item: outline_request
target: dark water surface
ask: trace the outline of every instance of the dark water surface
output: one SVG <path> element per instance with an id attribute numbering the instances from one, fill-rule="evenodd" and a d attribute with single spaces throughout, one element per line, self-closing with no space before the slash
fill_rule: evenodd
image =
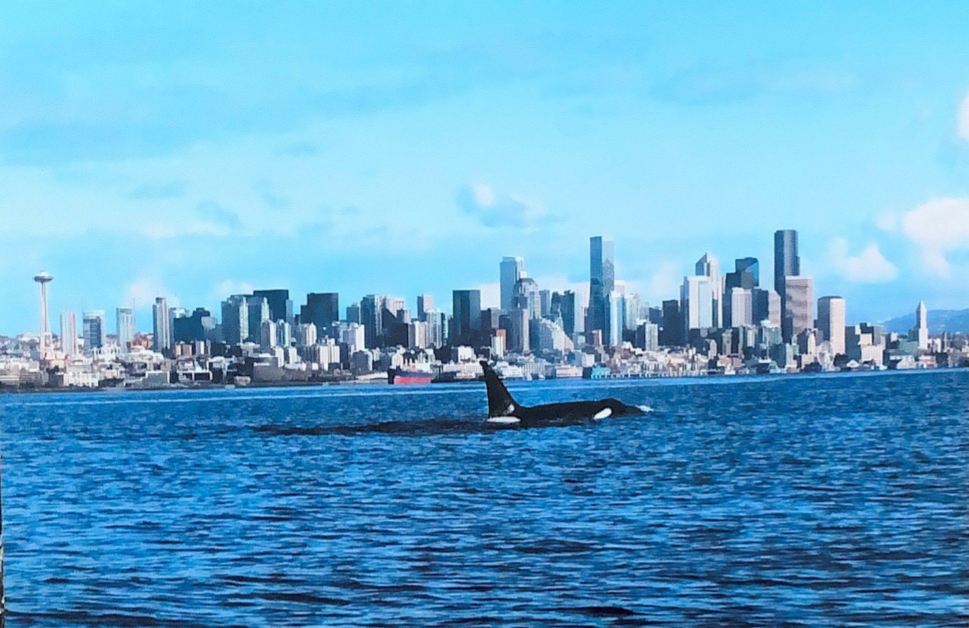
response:
<path id="1" fill-rule="evenodd" d="M 481 384 L 414 388 L 348 387 L 278 390 L 3 396 L 1 400 L 3 469 L 3 527 L 10 626 L 606 626 L 963 626 L 969 618 L 969 371 L 937 373 L 678 381 L 566 382 L 511 386 L 522 403 L 614 396 L 655 409 L 644 417 L 607 420 L 596 426 L 498 431 L 482 428 L 486 397 Z"/>

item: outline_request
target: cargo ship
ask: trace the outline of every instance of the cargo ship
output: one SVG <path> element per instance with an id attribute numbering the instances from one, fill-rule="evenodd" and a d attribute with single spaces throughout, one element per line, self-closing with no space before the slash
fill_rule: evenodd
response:
<path id="1" fill-rule="evenodd" d="M 393 385 L 411 385 L 430 384 L 433 377 L 432 373 L 428 372 L 409 369 L 392 368 L 388 370 L 388 382 Z"/>

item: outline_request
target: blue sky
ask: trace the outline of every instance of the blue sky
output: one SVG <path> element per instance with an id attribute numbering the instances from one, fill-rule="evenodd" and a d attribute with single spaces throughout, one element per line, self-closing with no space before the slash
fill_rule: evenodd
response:
<path id="1" fill-rule="evenodd" d="M 852 320 L 882 320 L 913 309 L 920 298 L 932 309 L 969 307 L 969 2 L 557 3 L 351 3 L 7 2 L 0 8 L 0 334 L 37 328 L 36 271 L 51 271 L 51 316 L 65 309 L 106 309 L 136 302 L 140 329 L 150 325 L 146 304 L 159 294 L 188 307 L 215 307 L 229 293 L 250 288 L 289 287 L 298 300 L 308 291 L 340 291 L 343 306 L 370 292 L 408 297 L 428 291 L 449 308 L 451 288 L 483 287 L 486 301 L 497 299 L 498 262 L 503 255 L 522 255 L 542 287 L 561 288 L 588 282 L 588 237 L 600 233 L 616 239 L 617 275 L 652 304 L 675 296 L 683 276 L 707 249 L 729 268 L 736 257 L 756 255 L 770 278 L 772 233 L 780 227 L 800 230 L 803 273 L 815 276 L 817 295 L 842 294 Z"/>

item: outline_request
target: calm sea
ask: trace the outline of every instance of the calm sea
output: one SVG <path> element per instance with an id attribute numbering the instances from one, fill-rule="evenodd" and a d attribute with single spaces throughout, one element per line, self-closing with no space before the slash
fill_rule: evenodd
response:
<path id="1" fill-rule="evenodd" d="M 125 394 L 40 394 L 1 397 L 4 547 L 10 626 L 589 626 L 966 626 L 969 621 L 969 371 L 928 373 L 612 382 L 557 382 L 511 385 L 512 392 L 525 404 L 612 396 L 654 409 L 644 417 L 607 420 L 595 426 L 496 431 L 482 428 L 486 395 L 481 383 L 393 389 L 384 386 Z"/>

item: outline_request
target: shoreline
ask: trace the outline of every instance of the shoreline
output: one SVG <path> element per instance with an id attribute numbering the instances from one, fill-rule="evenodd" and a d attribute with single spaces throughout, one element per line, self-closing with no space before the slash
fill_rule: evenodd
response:
<path id="1" fill-rule="evenodd" d="M 173 391 L 185 392 L 190 391 L 247 390 L 347 387 L 385 387 L 399 389 L 420 389 L 445 385 L 479 383 L 484 379 L 474 379 L 433 382 L 429 384 L 391 385 L 385 378 L 373 378 L 368 380 L 353 379 L 315 382 L 276 382 L 252 383 L 243 386 L 232 384 L 216 384 L 192 386 L 176 385 L 153 387 L 100 387 L 96 388 L 82 387 L 0 387 L 0 397 L 5 395 L 56 394 L 69 393 L 118 395 L 122 394 Z M 931 368 L 812 372 L 728 375 L 720 374 L 667 375 L 657 376 L 586 378 L 564 378 L 520 379 L 504 380 L 511 384 L 569 381 L 595 382 L 688 380 L 693 381 L 724 381 L 741 380 L 745 381 L 772 380 L 789 377 L 808 377 L 859 376 L 898 374 L 969 372 L 969 367 L 956 366 Z"/>

